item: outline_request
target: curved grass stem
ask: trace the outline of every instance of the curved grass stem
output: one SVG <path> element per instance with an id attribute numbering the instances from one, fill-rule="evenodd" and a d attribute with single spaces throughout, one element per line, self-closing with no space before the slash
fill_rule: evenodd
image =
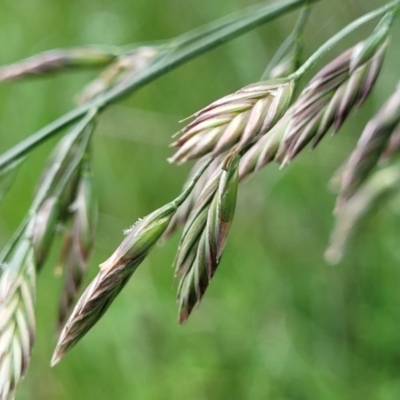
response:
<path id="1" fill-rule="evenodd" d="M 333 36 L 311 55 L 305 63 L 289 77 L 292 79 L 297 80 L 301 78 L 305 72 L 306 72 L 311 68 L 335 45 L 341 40 L 358 28 L 365 24 L 378 18 L 389 12 L 397 13 L 400 7 L 400 0 L 396 0 L 360 17 L 348 25 L 343 29 Z"/>
<path id="2" fill-rule="evenodd" d="M 170 47 L 166 53 L 147 68 L 138 73 L 122 85 L 117 86 L 91 102 L 77 107 L 30 136 L 0 156 L 0 171 L 32 150 L 53 136 L 65 127 L 81 118 L 92 108 L 96 108 L 100 111 L 109 105 L 130 94 L 136 90 L 182 64 L 220 45 L 265 23 L 310 2 L 310 0 L 289 0 L 285 1 L 277 1 L 273 4 L 251 7 L 239 15 L 234 17 L 195 31 L 188 36 L 184 35 L 170 41 Z"/>

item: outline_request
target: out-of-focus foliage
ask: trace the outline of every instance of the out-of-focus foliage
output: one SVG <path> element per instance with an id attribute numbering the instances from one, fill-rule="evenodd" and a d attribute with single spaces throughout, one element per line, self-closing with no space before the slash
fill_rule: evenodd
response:
<path id="1" fill-rule="evenodd" d="M 18 390 L 17 399 L 144 399 L 209 399 L 340 400 L 357 398 L 391 400 L 400 398 L 399 327 L 400 281 L 399 252 L 400 219 L 388 207 L 367 223 L 342 263 L 334 267 L 325 264 L 323 256 L 333 222 L 334 195 L 327 190 L 328 179 L 351 151 L 366 121 L 391 92 L 399 77 L 397 54 L 391 44 L 379 83 L 362 111 L 348 120 L 338 138 L 325 140 L 315 152 L 305 152 L 282 172 L 272 165 L 240 187 L 237 213 L 221 265 L 201 307 L 186 325 L 178 327 L 171 266 L 178 241 L 178 236 L 150 255 L 98 325 L 54 370 L 48 367 L 56 336 L 51 340 L 62 281 L 55 275 L 56 253 L 38 278 L 37 341 L 28 376 Z M 290 31 L 297 15 L 293 13 L 207 54 L 161 78 L 105 112 L 96 131 L 93 167 L 100 214 L 95 253 L 90 266 L 93 277 L 100 262 L 107 258 L 122 239 L 122 229 L 178 195 L 189 168 L 168 165 L 170 136 L 179 129 L 178 121 L 212 101 L 258 79 L 271 55 Z M 52 48 L 92 44 L 126 44 L 169 38 L 250 4 L 251 0 L 177 0 L 165 2 L 158 0 L 69 1 L 65 0 L 2 0 L 0 6 L 0 33 L 1 65 Z M 71 98 L 95 73 L 86 72 L 0 85 L 0 152 L 6 149 L 72 107 Z M 51 141 L 33 153 L 23 165 L 0 210 L 0 245 L 6 242 L 29 206 L 32 192 L 46 156 L 55 142 Z M 322 0 L 315 8 L 305 33 L 305 55 L 309 55 L 316 47 L 351 20 L 382 3 L 377 0 Z M 373 26 L 362 28 L 330 53 L 330 58 L 360 40 Z M 391 37 L 400 37 L 400 27 L 397 20 Z"/>

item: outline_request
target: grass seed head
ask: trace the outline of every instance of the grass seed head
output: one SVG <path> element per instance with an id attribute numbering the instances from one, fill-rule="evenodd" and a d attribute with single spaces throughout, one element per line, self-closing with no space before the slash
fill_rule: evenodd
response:
<path id="1" fill-rule="evenodd" d="M 351 71 L 350 65 L 355 48 L 348 50 L 324 67 L 305 87 L 293 105 L 293 114 L 279 148 L 278 153 L 283 160 L 282 165 L 288 164 L 311 140 L 314 148 L 333 125 L 336 132 L 341 127 L 352 109 L 360 107 L 370 92 L 380 72 L 384 57 L 387 41 L 377 47 L 371 57 L 355 70 Z"/>
<path id="2" fill-rule="evenodd" d="M 1 263 L 0 278 L 0 399 L 13 399 L 17 385 L 26 372 L 30 361 L 35 333 L 35 321 L 34 308 L 36 292 L 35 287 L 35 258 L 30 239 L 23 234 Z"/>
<path id="3" fill-rule="evenodd" d="M 46 74 L 57 71 L 64 68 L 86 68 L 103 67 L 113 62 L 118 57 L 115 52 L 92 48 L 78 48 L 74 49 L 67 49 L 53 50 L 39 54 L 11 65 L 5 66 L 0 68 L 0 81 L 9 81 L 23 78 L 30 76 Z"/>
<path id="4" fill-rule="evenodd" d="M 279 79 L 262 82 L 245 87 L 234 93 L 221 98 L 195 114 L 193 121 L 179 132 L 180 138 L 172 144 L 180 149 L 168 161 L 180 164 L 192 159 L 196 159 L 206 154 L 211 154 L 215 157 L 230 149 L 238 143 L 239 150 L 254 142 L 269 131 L 281 117 L 287 109 L 293 94 L 294 82 L 286 79 Z"/>
<path id="5" fill-rule="evenodd" d="M 77 196 L 72 206 L 72 230 L 66 234 L 59 264 L 61 270 L 64 270 L 65 278 L 59 305 L 58 324 L 59 329 L 63 326 L 77 297 L 84 278 L 86 275 L 89 258 L 94 246 L 95 230 L 97 219 L 97 207 L 93 192 L 93 186 L 92 177 L 88 160 L 85 164 L 77 192 Z"/>
<path id="6" fill-rule="evenodd" d="M 193 209 L 191 217 L 185 227 L 180 243 L 176 260 L 176 269 L 179 273 L 180 279 L 178 290 L 179 320 L 181 324 L 188 318 L 195 305 L 199 303 L 210 282 L 220 262 L 232 221 L 235 213 L 238 183 L 238 169 L 239 157 L 235 157 L 227 166 L 227 170 L 222 170 L 218 178 L 211 182 L 204 190 L 198 206 Z"/>
<path id="7" fill-rule="evenodd" d="M 376 165 L 387 147 L 391 136 L 395 131 L 396 127 L 400 125 L 400 85 L 395 92 L 368 123 L 365 128 L 357 144 L 356 148 L 351 155 L 344 169 L 338 202 L 338 206 L 349 199 L 357 190 L 369 175 L 372 170 Z"/>
<path id="8" fill-rule="evenodd" d="M 60 335 L 52 360 L 52 365 L 56 364 L 96 323 L 102 316 L 125 285 L 133 273 L 160 238 L 168 226 L 178 206 L 177 202 L 172 202 L 157 210 L 138 222 L 126 232 L 126 237 L 110 258 L 100 265 L 100 271 L 81 296 L 64 327 Z"/>
<path id="9" fill-rule="evenodd" d="M 400 165 L 397 164 L 378 171 L 369 177 L 351 198 L 342 205 L 335 213 L 336 221 L 334 229 L 331 235 L 329 246 L 325 253 L 325 257 L 328 262 L 332 264 L 339 263 L 350 240 L 362 227 L 364 221 L 379 208 L 379 206 L 399 191 L 400 187 Z"/>

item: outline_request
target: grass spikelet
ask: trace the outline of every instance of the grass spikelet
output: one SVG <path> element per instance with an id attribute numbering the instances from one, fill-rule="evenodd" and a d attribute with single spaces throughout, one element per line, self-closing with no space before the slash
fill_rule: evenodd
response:
<path id="1" fill-rule="evenodd" d="M 340 207 L 335 214 L 336 220 L 335 226 L 332 233 L 329 246 L 325 253 L 325 257 L 328 262 L 332 264 L 338 263 L 341 259 L 349 240 L 361 229 L 363 221 L 376 211 L 382 203 L 386 201 L 392 196 L 397 193 L 400 187 L 400 165 L 397 164 L 380 170 L 369 177 L 353 196 Z"/>
<path id="2" fill-rule="evenodd" d="M 245 148 L 248 144 L 252 143 L 269 131 L 281 117 L 288 107 L 293 93 L 294 82 L 286 79 L 277 79 L 272 81 L 261 82 L 245 87 L 234 93 L 221 98 L 195 114 L 193 121 L 179 132 L 180 137 L 173 145 L 179 148 L 175 154 L 169 159 L 170 162 L 180 164 L 192 159 L 196 159 L 206 154 L 210 153 L 215 157 L 230 149 L 238 143 L 239 148 Z"/>
<path id="3" fill-rule="evenodd" d="M 292 116 L 292 108 L 290 108 L 285 114 L 267 134 L 263 136 L 249 148 L 241 158 L 239 169 L 239 175 L 241 180 L 246 178 L 255 172 L 259 170 L 268 164 L 273 161 L 283 161 L 278 159 L 277 158 L 278 150 Z"/>
<path id="4" fill-rule="evenodd" d="M 35 317 L 34 313 L 35 295 L 35 269 L 33 248 L 29 239 L 24 234 L 17 242 L 9 253 L 2 259 L 0 274 L 0 399 L 5 400 L 13 397 L 18 383 L 24 376 L 30 361 L 35 334 Z"/>
<path id="5" fill-rule="evenodd" d="M 57 364 L 60 360 L 95 324 L 100 319 L 135 271 L 164 233 L 177 209 L 186 199 L 205 170 L 209 165 L 210 161 L 201 167 L 185 190 L 179 197 L 140 220 L 125 232 L 126 236 L 120 245 L 108 259 L 100 265 L 100 271 L 86 289 L 80 298 L 61 332 L 51 363 L 53 365 Z"/>
<path id="6" fill-rule="evenodd" d="M 125 239 L 109 259 L 100 265 L 100 271 L 81 296 L 64 327 L 60 335 L 52 360 L 52 365 L 56 364 L 95 324 L 102 316 L 125 285 L 133 273 L 162 235 L 167 227 L 178 205 L 170 203 L 141 220 L 129 230 Z"/>
<path id="7" fill-rule="evenodd" d="M 238 170 L 239 156 L 228 163 L 227 170 L 222 170 L 221 174 L 204 189 L 199 202 L 194 208 L 190 218 L 186 225 L 181 239 L 175 264 L 180 277 L 178 292 L 179 314 L 179 322 L 183 323 L 189 316 L 195 305 L 199 303 L 216 271 L 221 259 L 235 211 L 238 185 Z"/>
<path id="8" fill-rule="evenodd" d="M 66 68 L 94 68 L 106 66 L 111 63 L 117 58 L 118 54 L 114 51 L 107 50 L 93 47 L 94 48 L 86 48 L 64 49 L 53 50 L 38 54 L 34 56 L 16 63 L 9 65 L 0 68 L 0 81 L 9 81 L 24 78 L 30 76 L 35 76 L 48 74 Z"/>
<path id="9" fill-rule="evenodd" d="M 391 136 L 400 123 L 400 85 L 395 92 L 368 123 L 365 128 L 357 144 L 356 148 L 351 155 L 344 169 L 338 201 L 339 207 L 353 195 L 368 176 L 379 160 L 387 147 Z"/>
<path id="10" fill-rule="evenodd" d="M 338 131 L 353 108 L 361 106 L 370 92 L 380 72 L 384 57 L 387 40 L 376 49 L 371 58 L 355 70 L 350 73 L 350 65 L 355 48 L 348 50 L 327 65 L 315 76 L 303 90 L 293 106 L 293 115 L 277 154 L 279 158 L 283 158 L 283 166 L 289 162 L 312 140 L 314 148 L 332 126 Z"/>
<path id="11" fill-rule="evenodd" d="M 72 206 L 72 228 L 71 232 L 67 232 L 63 251 L 61 257 L 60 266 L 64 271 L 65 276 L 59 305 L 58 322 L 58 330 L 64 325 L 78 294 L 80 288 L 86 275 L 87 268 L 89 260 L 94 244 L 95 229 L 97 217 L 97 208 L 93 192 L 93 186 L 89 160 L 85 161 L 81 177 L 77 192 L 77 196 Z"/>

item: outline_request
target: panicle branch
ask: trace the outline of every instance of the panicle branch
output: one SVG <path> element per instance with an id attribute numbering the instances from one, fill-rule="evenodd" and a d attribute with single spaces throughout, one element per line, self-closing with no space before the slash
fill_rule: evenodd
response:
<path id="1" fill-rule="evenodd" d="M 291 118 L 276 156 L 283 159 L 283 165 L 288 163 L 311 141 L 314 148 L 332 126 L 336 133 L 347 118 L 353 108 L 359 108 L 366 99 L 374 85 L 381 69 L 387 44 L 386 40 L 376 48 L 370 59 L 353 71 L 349 69 L 355 54 L 358 54 L 354 48 L 347 51 L 331 62 L 318 73 L 303 90 L 294 105 Z"/>
<path id="2" fill-rule="evenodd" d="M 273 161 L 286 165 L 311 141 L 314 148 L 332 126 L 337 133 L 352 110 L 361 106 L 373 88 L 381 70 L 394 17 L 400 6 L 400 0 L 392 2 L 354 21 L 327 41 L 303 64 L 299 66 L 301 47 L 300 38 L 313 0 L 287 0 L 244 12 L 239 16 L 187 34 L 158 46 L 140 46 L 128 51 L 87 48 L 49 51 L 0 69 L 0 82 L 53 72 L 69 67 L 106 67 L 101 74 L 84 88 L 78 99 L 80 106 L 0 156 L 0 201 L 12 178 L 11 173 L 27 153 L 68 124 L 79 121 L 59 144 L 42 175 L 31 208 L 21 226 L 0 256 L 0 400 L 11 397 L 29 362 L 34 339 L 35 323 L 34 313 L 36 272 L 44 265 L 55 234 L 61 225 L 67 226 L 60 264 L 65 276 L 59 308 L 58 327 L 64 325 L 52 358 L 52 365 L 56 364 L 99 320 L 158 241 L 169 236 L 180 226 L 184 226 L 174 264 L 178 283 L 179 323 L 186 321 L 205 293 L 219 265 L 235 213 L 239 181 Z M 173 145 L 178 148 L 169 161 L 177 164 L 200 159 L 194 167 L 181 196 L 146 216 L 126 231 L 126 237 L 110 257 L 100 265 L 100 270 L 71 310 L 85 276 L 94 241 L 96 214 L 90 163 L 90 151 L 95 115 L 107 106 L 173 68 L 229 39 L 300 5 L 306 5 L 291 35 L 282 45 L 266 70 L 267 78 L 221 98 L 194 114 L 191 122 L 180 131 Z M 399 88 L 365 128 L 356 148 L 340 175 L 341 188 L 338 201 L 337 222 L 326 257 L 331 262 L 339 261 L 347 240 L 355 231 L 365 216 L 400 187 L 400 168 L 397 164 L 370 175 L 378 161 L 398 153 L 400 146 L 400 92 Z M 342 54 L 319 71 L 291 104 L 300 77 L 335 44 L 354 29 L 385 14 L 370 37 Z"/>
<path id="3" fill-rule="evenodd" d="M 303 89 L 298 98 L 278 122 L 267 134 L 258 139 L 247 151 L 242 160 L 240 170 L 240 176 L 244 177 L 260 169 L 270 162 L 275 161 L 281 163 L 281 167 L 287 164 L 311 141 L 314 149 L 332 126 L 336 133 L 346 120 L 352 109 L 361 107 L 373 88 L 381 70 L 388 41 L 388 29 L 383 29 L 382 26 L 390 25 L 392 20 L 385 17 L 368 39 L 343 53 L 320 70 Z"/>

